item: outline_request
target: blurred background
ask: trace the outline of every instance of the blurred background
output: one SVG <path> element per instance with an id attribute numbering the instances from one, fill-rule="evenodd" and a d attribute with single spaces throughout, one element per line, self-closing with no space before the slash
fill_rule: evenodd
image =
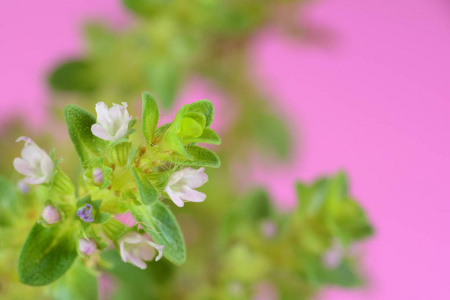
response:
<path id="1" fill-rule="evenodd" d="M 276 22 L 268 22 L 250 35 L 247 59 L 252 79 L 262 90 L 266 99 L 276 99 L 274 106 L 289 126 L 294 145 L 289 162 L 277 163 L 262 159 L 249 160 L 250 177 L 253 184 L 264 184 L 281 208 L 293 208 L 295 201 L 294 182 L 298 179 L 310 181 L 320 175 L 345 170 L 351 180 L 351 191 L 365 209 L 376 231 L 374 237 L 362 246 L 364 257 L 362 264 L 368 281 L 367 286 L 352 291 L 329 288 L 321 295 L 321 299 L 446 299 L 450 267 L 448 235 L 450 231 L 450 203 L 445 195 L 449 183 L 450 149 L 449 129 L 450 99 L 449 77 L 450 63 L 450 6 L 443 0 L 389 1 L 324 0 L 305 3 L 289 15 L 302 26 L 298 40 Z M 119 1 L 93 1 L 20 0 L 0 3 L 0 126 L 7 126 L 10 120 L 24 120 L 29 134 L 55 130 L 47 122 L 52 101 L 57 97 L 77 103 L 78 98 L 67 94 L 55 95 L 46 83 L 51 70 L 65 60 L 81 57 L 87 47 L 81 25 L 89 20 L 102 20 L 118 31 L 136 21 L 130 12 L 125 10 Z M 207 81 L 194 76 L 184 81 L 174 99 L 174 108 L 201 98 L 211 99 L 218 107 L 219 130 L 233 120 L 234 106 L 226 100 L 230 95 L 224 94 Z M 2 139 L 2 148 L 15 141 Z"/>

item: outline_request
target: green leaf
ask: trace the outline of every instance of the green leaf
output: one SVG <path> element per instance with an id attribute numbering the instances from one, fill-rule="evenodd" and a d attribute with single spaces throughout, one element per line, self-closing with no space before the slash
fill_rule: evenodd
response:
<path id="1" fill-rule="evenodd" d="M 221 139 L 219 135 L 213 130 L 209 128 L 205 128 L 203 131 L 202 135 L 198 137 L 194 137 L 183 139 L 184 144 L 197 143 L 205 143 L 209 144 L 220 145 L 221 143 Z"/>
<path id="2" fill-rule="evenodd" d="M 311 216 L 317 215 L 322 208 L 325 203 L 328 191 L 328 181 L 325 177 L 320 179 L 316 180 L 312 186 L 308 186 L 300 182 L 296 183 L 297 194 L 299 201 L 299 210 L 306 215 Z"/>
<path id="3" fill-rule="evenodd" d="M 62 224 L 49 227 L 45 227 L 39 224 L 35 224 L 28 236 L 20 252 L 18 266 L 18 275 L 21 282 L 29 285 L 36 286 L 45 285 L 54 281 L 63 275 L 70 267 L 77 256 L 76 241 L 73 226 L 73 224 L 68 225 Z"/>
<path id="4" fill-rule="evenodd" d="M 355 287 L 362 285 L 363 283 L 362 279 L 361 279 L 352 267 L 349 261 L 343 260 L 337 268 L 330 269 L 317 266 L 317 277 L 321 284 L 326 285 L 332 285 L 346 287 L 348 288 Z"/>
<path id="5" fill-rule="evenodd" d="M 146 76 L 149 87 L 152 92 L 161 103 L 163 107 L 167 109 L 171 107 L 174 101 L 179 88 L 182 77 L 180 65 L 175 62 L 171 61 L 158 60 L 157 62 L 150 63 L 147 68 Z"/>
<path id="6" fill-rule="evenodd" d="M 203 127 L 195 120 L 189 117 L 184 117 L 182 121 L 182 123 L 180 135 L 182 138 L 187 137 L 197 137 L 201 135 L 203 131 Z"/>
<path id="7" fill-rule="evenodd" d="M 99 156 L 103 156 L 106 148 L 107 144 L 104 140 L 100 139 L 92 134 L 91 129 L 92 125 L 96 123 L 95 117 L 85 110 L 75 105 L 67 105 L 64 110 L 64 113 L 69 135 L 82 162 Z"/>
<path id="8" fill-rule="evenodd" d="M 160 0 L 159 1 L 137 0 L 123 0 L 123 3 L 125 7 L 137 15 L 149 17 L 154 15 L 158 13 L 163 8 L 166 3 Z"/>
<path id="9" fill-rule="evenodd" d="M 143 108 L 142 115 L 142 130 L 147 143 L 152 143 L 154 139 L 157 126 L 159 118 L 159 112 L 157 104 L 153 96 L 147 92 L 143 92 L 142 95 L 142 104 Z"/>
<path id="10" fill-rule="evenodd" d="M 180 132 L 182 124 L 182 121 L 187 110 L 188 106 L 189 105 L 183 105 L 178 111 L 173 121 L 168 129 L 168 130 L 172 131 L 176 133 Z M 162 127 L 165 125 L 161 126 Z"/>
<path id="11" fill-rule="evenodd" d="M 285 159 L 289 157 L 291 148 L 291 144 L 290 133 L 283 121 L 273 114 L 263 113 L 262 114 L 253 116 L 251 127 L 250 126 L 252 135 L 259 146 L 264 153 L 268 153 L 270 155 L 276 154 L 281 158 Z"/>
<path id="12" fill-rule="evenodd" d="M 197 146 L 193 145 L 191 146 L 187 146 L 186 149 L 187 152 L 192 159 L 191 160 L 184 158 L 180 156 L 172 155 L 169 160 L 181 165 L 194 166 L 200 166 L 218 168 L 221 163 L 219 157 L 215 153 L 210 150 Z"/>
<path id="13" fill-rule="evenodd" d="M 246 217 L 253 220 L 262 220 L 267 219 L 273 216 L 274 212 L 269 196 L 265 190 L 261 189 L 257 189 L 244 199 L 242 204 L 242 208 L 245 213 Z"/>
<path id="14" fill-rule="evenodd" d="M 148 205 L 154 204 L 158 199 L 158 194 L 154 187 L 153 186 L 145 177 L 139 176 L 135 169 L 132 169 L 132 172 L 136 181 L 138 188 L 141 201 L 143 204 Z"/>
<path id="15" fill-rule="evenodd" d="M 205 128 L 206 124 L 206 118 L 202 113 L 196 112 L 187 112 L 189 113 L 185 113 L 184 117 L 186 117 L 194 119 L 202 128 L 202 129 Z"/>
<path id="16" fill-rule="evenodd" d="M 73 61 L 68 61 L 61 64 L 53 70 L 48 79 L 50 85 L 54 90 L 76 92 L 91 92 L 95 90 L 99 82 L 94 73 L 93 68 L 89 62 L 85 60 L 71 60 Z"/>
<path id="17" fill-rule="evenodd" d="M 129 232 L 129 231 L 131 227 L 129 227 L 119 221 L 115 219 L 109 219 L 108 221 L 103 224 L 103 231 L 108 238 L 112 241 L 116 241 L 119 239 L 124 235 Z"/>
<path id="18" fill-rule="evenodd" d="M 93 275 L 93 272 L 85 266 L 83 260 L 79 259 L 78 258 L 70 269 L 61 280 L 58 280 L 52 288 L 52 297 L 49 299 L 59 299 L 82 300 L 97 300 L 98 288 L 97 277 Z"/>
<path id="19" fill-rule="evenodd" d="M 185 157 L 185 158 L 189 158 L 190 157 L 187 151 L 186 151 L 185 147 L 183 143 L 177 134 L 172 131 L 167 131 L 164 137 L 162 144 L 162 150 L 167 151 L 167 150 L 171 150 Z"/>
<path id="20" fill-rule="evenodd" d="M 206 120 L 205 127 L 208 128 L 210 127 L 214 119 L 214 115 L 215 111 L 214 110 L 214 106 L 210 100 L 203 99 L 205 100 L 200 100 L 195 102 L 191 104 L 189 104 L 187 111 L 189 113 L 191 112 L 200 113 L 204 115 Z"/>
<path id="21" fill-rule="evenodd" d="M 159 201 L 150 206 L 144 205 L 139 206 L 131 205 L 131 212 L 136 221 L 141 222 L 144 230 L 150 235 L 157 244 L 164 245 L 164 255 L 168 260 L 177 265 L 180 265 L 184 263 L 186 259 L 186 249 L 183 236 L 178 224 L 175 218 L 169 209 Z"/>
<path id="22" fill-rule="evenodd" d="M 14 215 L 18 213 L 17 206 L 17 190 L 15 186 L 9 179 L 0 176 L 0 226 L 8 226 L 12 225 L 13 221 L 17 216 Z"/>

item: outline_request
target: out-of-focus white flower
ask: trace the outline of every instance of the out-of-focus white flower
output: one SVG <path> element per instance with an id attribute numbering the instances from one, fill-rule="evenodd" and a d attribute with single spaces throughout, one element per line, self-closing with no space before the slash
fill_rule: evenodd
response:
<path id="1" fill-rule="evenodd" d="M 25 141 L 25 145 L 21 152 L 22 158 L 15 158 L 13 162 L 14 168 L 20 173 L 26 176 L 23 180 L 25 183 L 32 184 L 37 184 L 48 183 L 50 180 L 53 172 L 54 166 L 53 162 L 47 153 L 36 145 L 30 138 L 22 136 L 17 139 L 16 142 Z"/>
<path id="2" fill-rule="evenodd" d="M 23 180 L 19 180 L 17 183 L 17 187 L 22 194 L 28 194 L 30 190 L 29 184 L 28 186 Z"/>
<path id="3" fill-rule="evenodd" d="M 115 141 L 125 136 L 128 130 L 128 124 L 132 117 L 129 114 L 127 110 L 127 103 L 122 101 L 122 105 L 115 104 L 110 108 L 108 109 L 107 105 L 103 102 L 96 103 L 97 121 L 98 124 L 93 124 L 91 128 L 92 133 L 96 136 L 104 140 L 111 141 Z"/>
<path id="4" fill-rule="evenodd" d="M 278 229 L 277 226 L 273 220 L 266 220 L 262 223 L 261 227 L 261 231 L 264 237 L 270 239 L 274 237 L 277 233 Z"/>
<path id="5" fill-rule="evenodd" d="M 79 241 L 79 251 L 84 254 L 88 256 L 92 255 L 97 249 L 97 243 L 92 239 L 81 238 Z"/>
<path id="6" fill-rule="evenodd" d="M 328 251 L 323 255 L 322 260 L 325 267 L 329 269 L 333 269 L 338 267 L 342 261 L 342 260 L 344 256 L 344 249 L 342 245 L 338 240 L 334 239 L 332 242 L 332 245 Z"/>
<path id="7" fill-rule="evenodd" d="M 151 261 L 155 256 L 155 248 L 158 252 L 158 255 L 154 261 L 158 261 L 163 255 L 164 245 L 159 245 L 151 241 L 150 238 L 145 235 L 142 235 L 136 232 L 129 232 L 119 240 L 119 244 L 121 257 L 124 262 L 129 262 L 134 265 L 141 269 L 146 269 L 147 265 L 144 261 Z"/>
<path id="8" fill-rule="evenodd" d="M 51 205 L 49 205 L 45 207 L 41 215 L 47 224 L 54 224 L 60 222 L 61 218 L 61 214 L 59 210 L 53 206 Z"/>
<path id="9" fill-rule="evenodd" d="M 179 207 L 184 207 L 184 201 L 199 202 L 203 202 L 207 196 L 205 194 L 196 190 L 195 189 L 200 187 L 208 181 L 208 177 L 206 173 L 204 173 L 205 169 L 203 167 L 199 169 L 186 168 L 182 170 L 172 173 L 170 177 L 167 185 L 165 189 L 166 192 L 174 203 Z"/>
<path id="10" fill-rule="evenodd" d="M 256 286 L 256 289 L 251 299 L 254 300 L 278 300 L 279 298 L 278 293 L 274 285 L 269 282 L 262 282 Z"/>

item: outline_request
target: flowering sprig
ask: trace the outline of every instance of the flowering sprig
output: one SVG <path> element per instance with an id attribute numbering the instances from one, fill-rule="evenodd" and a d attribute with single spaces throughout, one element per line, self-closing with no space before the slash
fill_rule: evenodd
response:
<path id="1" fill-rule="evenodd" d="M 135 122 L 128 113 L 126 103 L 108 108 L 102 101 L 96 105 L 97 118 L 78 106 L 68 105 L 65 109 L 65 117 L 69 135 L 81 160 L 84 171 L 76 196 L 74 186 L 52 159 L 29 138 L 19 138 L 26 142 L 21 158 L 15 160 L 14 165 L 19 172 L 27 176 L 24 181 L 30 184 L 45 184 L 49 187 L 47 204 L 42 213 L 42 220 L 35 224 L 22 249 L 19 260 L 19 277 L 22 282 L 31 285 L 44 285 L 56 280 L 68 270 L 76 257 L 81 254 L 89 267 L 101 268 L 100 256 L 96 254 L 110 244 L 115 244 L 124 262 L 129 262 L 142 269 L 146 268 L 146 262 L 154 258 L 156 249 L 159 253 L 156 260 L 163 256 L 178 266 L 186 261 L 186 250 L 182 232 L 173 214 L 163 202 L 170 198 L 177 206 L 182 207 L 185 201 L 200 202 L 205 201 L 206 195 L 196 190 L 209 180 L 204 167 L 220 167 L 220 160 L 215 153 L 197 144 L 201 143 L 220 144 L 220 138 L 210 127 L 214 117 L 214 107 L 210 101 L 203 100 L 182 106 L 172 122 L 158 126 L 159 112 L 155 99 L 148 93 L 143 93 L 142 131 L 145 142 L 137 145 L 128 137 L 136 130 L 132 128 Z M 127 212 L 131 213 L 140 226 L 128 227 L 119 223 L 113 216 Z M 142 229 L 147 235 L 141 234 Z"/>

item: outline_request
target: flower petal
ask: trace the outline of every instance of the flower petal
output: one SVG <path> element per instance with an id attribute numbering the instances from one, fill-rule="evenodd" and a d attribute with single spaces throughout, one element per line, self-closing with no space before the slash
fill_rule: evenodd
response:
<path id="1" fill-rule="evenodd" d="M 109 116 L 109 111 L 107 105 L 103 102 L 98 102 L 96 105 L 97 118 L 97 122 L 103 127 L 107 128 L 111 127 L 113 122 L 112 121 Z"/>
<path id="2" fill-rule="evenodd" d="M 38 166 L 40 159 L 41 161 L 42 155 L 42 149 L 39 148 L 36 144 L 32 143 L 33 144 L 25 144 L 25 145 L 21 152 L 22 158 L 26 161 L 33 167 Z"/>
<path id="3" fill-rule="evenodd" d="M 163 249 L 166 247 L 163 245 L 159 245 L 153 242 L 149 241 L 149 244 L 153 247 L 158 251 L 158 255 L 155 260 L 155 261 L 159 261 L 162 258 L 163 254 Z"/>
<path id="4" fill-rule="evenodd" d="M 179 194 L 180 198 L 181 198 L 186 201 L 197 202 L 203 202 L 206 198 L 206 194 L 190 188 L 191 187 L 184 186 Z"/>
<path id="5" fill-rule="evenodd" d="M 33 170 L 25 160 L 21 158 L 15 158 L 13 162 L 13 165 L 17 172 L 18 172 L 26 176 L 33 176 L 34 172 Z"/>
<path id="6" fill-rule="evenodd" d="M 190 170 L 192 168 L 186 168 L 179 171 L 177 171 L 171 174 L 168 182 L 168 186 L 174 185 L 175 184 L 181 180 Z"/>
<path id="7" fill-rule="evenodd" d="M 31 177 L 26 177 L 22 180 L 26 183 L 35 185 L 37 184 L 41 184 L 46 182 L 46 177 L 42 176 L 44 177 L 37 178 Z"/>
<path id="8" fill-rule="evenodd" d="M 123 240 L 121 239 L 119 242 L 120 253 L 121 257 L 124 262 L 127 262 L 127 258 L 128 254 L 129 254 L 125 248 L 125 244 Z"/>
<path id="9" fill-rule="evenodd" d="M 138 251 L 138 255 L 142 260 L 147 261 L 151 261 L 155 256 L 155 249 L 150 245 L 146 243 L 142 243 L 139 247 Z"/>
<path id="10" fill-rule="evenodd" d="M 183 207 L 184 205 L 184 203 L 180 198 L 176 192 L 172 191 L 172 190 L 168 185 L 165 190 L 168 195 L 174 203 L 176 205 L 179 207 Z"/>
<path id="11" fill-rule="evenodd" d="M 45 151 L 41 150 L 42 152 L 42 158 L 40 163 L 40 167 L 41 171 L 45 178 L 45 182 L 47 182 L 50 180 L 53 173 L 54 168 L 54 164 L 50 157 L 49 157 Z"/>
<path id="12" fill-rule="evenodd" d="M 192 172 L 190 172 L 183 178 L 186 184 L 191 188 L 198 188 L 205 184 L 208 180 L 208 177 L 206 173 L 204 173 L 205 168 L 201 168 Z"/>
<path id="13" fill-rule="evenodd" d="M 123 138 L 126 134 L 128 130 L 128 122 L 124 123 L 123 123 L 119 129 L 117 131 L 114 136 L 113 141 L 119 140 L 119 139 Z"/>
<path id="14" fill-rule="evenodd" d="M 109 141 L 114 139 L 114 137 L 112 137 L 106 129 L 98 124 L 93 124 L 91 128 L 91 130 L 93 134 L 94 135 L 104 140 L 105 140 Z"/>
<path id="15" fill-rule="evenodd" d="M 130 254 L 127 257 L 128 261 L 137 267 L 144 270 L 145 268 L 146 270 L 147 266 L 145 262 L 138 257 L 134 255 Z"/>

